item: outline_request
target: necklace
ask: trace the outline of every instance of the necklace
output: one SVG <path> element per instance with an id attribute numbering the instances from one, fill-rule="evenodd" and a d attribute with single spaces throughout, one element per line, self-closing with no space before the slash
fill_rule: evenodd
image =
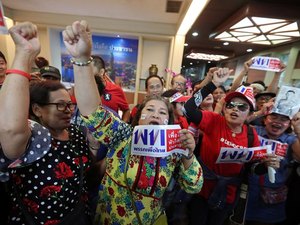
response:
<path id="1" fill-rule="evenodd" d="M 242 132 L 242 130 L 238 131 L 235 131 L 231 130 L 231 133 L 232 137 L 236 137 L 237 135 L 238 134 Z"/>

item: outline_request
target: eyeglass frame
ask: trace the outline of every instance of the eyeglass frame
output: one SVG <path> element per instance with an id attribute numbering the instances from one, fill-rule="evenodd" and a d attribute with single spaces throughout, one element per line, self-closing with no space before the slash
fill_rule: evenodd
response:
<path id="1" fill-rule="evenodd" d="M 174 84 L 177 86 L 183 87 L 187 84 L 184 82 L 182 82 L 174 81 L 173 85 Z"/>
<path id="2" fill-rule="evenodd" d="M 56 103 L 43 103 L 40 105 L 56 105 L 56 106 L 57 111 L 64 112 L 65 112 L 67 108 L 71 111 L 75 110 L 77 104 L 76 103 L 68 102 L 69 103 L 63 102 L 60 102 Z M 58 108 L 61 106 L 65 107 L 64 108 L 63 110 Z M 71 106 L 75 107 L 73 109 L 69 107 Z"/>
<path id="3" fill-rule="evenodd" d="M 225 105 L 226 109 L 232 109 L 236 107 L 237 107 L 238 110 L 242 112 L 244 112 L 248 110 L 249 109 L 250 109 L 249 105 L 247 103 L 243 103 L 230 101 L 231 102 L 226 102 Z M 247 106 L 244 110 L 242 107 L 246 106 Z"/>

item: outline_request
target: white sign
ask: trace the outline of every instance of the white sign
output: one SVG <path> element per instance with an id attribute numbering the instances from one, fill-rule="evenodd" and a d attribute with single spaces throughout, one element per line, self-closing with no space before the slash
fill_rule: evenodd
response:
<path id="1" fill-rule="evenodd" d="M 183 149 L 179 140 L 179 132 L 182 128 L 178 125 L 141 125 L 135 127 L 133 132 L 131 148 L 131 152 L 133 155 L 137 155 L 157 157 L 165 157 L 174 153 L 180 153 L 187 156 L 189 152 L 187 149 Z"/>
<path id="2" fill-rule="evenodd" d="M 250 148 L 232 148 L 222 147 L 217 160 L 216 163 L 243 163 L 252 161 L 256 161 L 265 158 L 267 153 L 267 148 L 271 148 L 270 147 L 269 145 L 265 146 L 262 146 Z"/>
<path id="3" fill-rule="evenodd" d="M 252 69 L 262 70 L 269 71 L 279 72 L 281 69 L 280 63 L 280 59 L 271 57 L 268 57 L 258 56 L 253 58 L 253 62 L 251 66 L 249 67 Z"/>
<path id="4" fill-rule="evenodd" d="M 286 143 L 282 143 L 278 141 L 270 139 L 269 139 L 259 136 L 260 144 L 262 146 L 266 145 L 270 145 L 271 147 L 271 153 L 273 153 L 280 157 L 280 158 L 284 158 L 287 152 L 288 146 L 288 144 Z"/>

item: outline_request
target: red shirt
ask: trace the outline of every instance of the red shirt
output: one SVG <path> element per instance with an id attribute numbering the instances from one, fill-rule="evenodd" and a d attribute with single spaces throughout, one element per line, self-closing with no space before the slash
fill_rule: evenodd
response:
<path id="1" fill-rule="evenodd" d="M 187 129 L 188 129 L 189 125 L 187 120 L 184 116 L 180 116 L 177 121 L 176 119 L 174 123 L 174 124 L 178 124 L 182 127 L 180 128 Z"/>
<path id="2" fill-rule="evenodd" d="M 119 86 L 108 81 L 106 81 L 106 85 L 105 88 L 104 93 L 101 98 L 102 104 L 108 107 L 116 112 L 120 111 L 118 110 L 125 111 L 129 109 L 129 107 L 125 95 L 123 91 Z"/>
<path id="3" fill-rule="evenodd" d="M 200 156 L 204 164 L 212 170 L 217 174 L 223 176 L 229 176 L 227 177 L 237 176 L 240 174 L 243 164 L 231 163 L 223 163 L 217 164 L 216 161 L 219 155 L 221 147 L 242 148 L 247 148 L 248 144 L 247 125 L 243 125 L 243 129 L 242 132 L 233 137 L 230 129 L 227 125 L 224 117 L 218 114 L 212 112 L 206 111 L 202 111 L 202 119 L 198 127 L 203 131 L 203 136 L 201 145 L 200 150 Z M 205 180 L 200 194 L 207 199 L 210 195 L 215 185 L 215 181 Z M 231 185 L 229 185 L 227 189 L 227 203 L 233 203 L 235 199 L 236 187 Z M 260 146 L 258 136 L 254 128 L 253 130 L 254 139 L 252 147 Z"/>

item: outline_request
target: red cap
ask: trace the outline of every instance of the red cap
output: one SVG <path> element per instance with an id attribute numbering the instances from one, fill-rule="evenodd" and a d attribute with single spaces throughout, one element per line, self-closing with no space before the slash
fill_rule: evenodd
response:
<path id="1" fill-rule="evenodd" d="M 232 98 L 236 97 L 240 97 L 244 99 L 249 103 L 250 109 L 252 112 L 255 108 L 255 99 L 253 94 L 253 90 L 252 87 L 248 86 L 247 87 L 242 85 L 234 92 L 232 92 L 226 95 L 225 100 L 225 102 L 229 102 Z"/>

